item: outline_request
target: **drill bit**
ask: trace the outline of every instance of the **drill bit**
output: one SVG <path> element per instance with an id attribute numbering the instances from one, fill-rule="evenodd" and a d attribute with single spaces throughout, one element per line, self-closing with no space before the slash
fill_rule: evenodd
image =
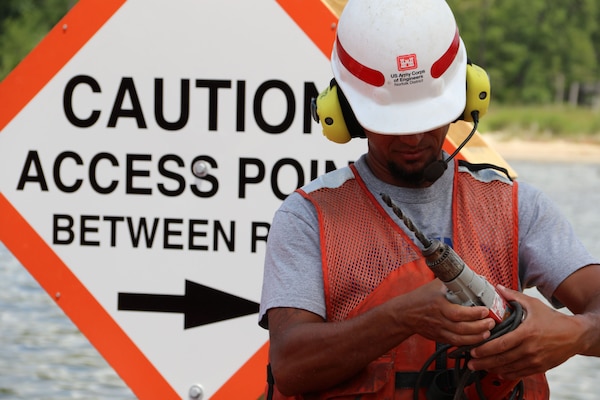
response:
<path id="1" fill-rule="evenodd" d="M 417 238 L 425 248 L 429 248 L 431 246 L 431 242 L 414 224 L 401 210 L 392 200 L 389 195 L 381 192 L 381 196 L 386 205 L 390 207 L 396 216 L 400 218 L 408 229 L 415 234 Z"/>

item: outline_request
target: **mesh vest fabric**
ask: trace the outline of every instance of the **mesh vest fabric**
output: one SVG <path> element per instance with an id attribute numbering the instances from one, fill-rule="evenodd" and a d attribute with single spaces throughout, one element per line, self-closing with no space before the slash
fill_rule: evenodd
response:
<path id="1" fill-rule="evenodd" d="M 315 204 L 319 218 L 326 303 L 328 320 L 333 321 L 343 320 L 377 288 L 394 270 L 421 258 L 420 251 L 416 246 L 386 213 L 355 172 L 355 177 L 336 188 L 323 188 L 304 195 Z M 474 271 L 486 277 L 492 284 L 501 284 L 514 289 L 518 289 L 518 240 L 516 202 L 516 184 L 511 185 L 500 181 L 488 183 L 480 182 L 468 173 L 457 173 L 455 177 L 455 188 L 453 196 L 453 236 L 454 249 Z M 401 283 L 409 292 L 425 282 L 410 280 Z M 425 272 L 430 279 L 434 276 Z"/>

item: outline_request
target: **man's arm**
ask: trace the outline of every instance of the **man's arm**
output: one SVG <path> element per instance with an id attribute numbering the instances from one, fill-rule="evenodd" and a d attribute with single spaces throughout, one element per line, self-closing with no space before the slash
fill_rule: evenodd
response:
<path id="1" fill-rule="evenodd" d="M 600 265 L 593 264 L 577 270 L 561 283 L 553 295 L 574 313 L 572 316 L 557 312 L 540 301 L 524 294 L 502 288 L 498 288 L 508 300 L 516 300 L 522 304 L 526 312 L 525 320 L 515 331 L 508 333 L 497 339 L 472 350 L 471 354 L 475 359 L 469 363 L 469 368 L 476 370 L 487 370 L 498 374 L 507 379 L 519 379 L 525 376 L 546 371 L 562 363 L 576 354 L 595 356 L 600 356 Z"/>
<path id="2" fill-rule="evenodd" d="M 583 268 L 574 273 L 561 284 L 555 292 L 555 297 L 571 310 L 576 316 L 584 322 L 584 331 L 580 343 L 582 348 L 577 351 L 577 354 L 592 356 L 600 356 L 600 265 L 593 264 Z"/>
<path id="3" fill-rule="evenodd" d="M 291 308 L 275 308 L 268 311 L 270 338 L 270 362 L 277 387 L 283 394 L 290 395 L 325 390 L 353 376 L 370 363 L 412 335 L 419 334 L 430 339 L 457 345 L 468 345 L 477 343 L 487 338 L 494 324 L 492 318 L 486 318 L 489 311 L 484 307 L 465 307 L 450 303 L 445 297 L 445 289 L 438 279 L 412 292 L 397 297 L 354 318 L 339 322 L 326 322 L 320 317 L 310 312 Z"/>

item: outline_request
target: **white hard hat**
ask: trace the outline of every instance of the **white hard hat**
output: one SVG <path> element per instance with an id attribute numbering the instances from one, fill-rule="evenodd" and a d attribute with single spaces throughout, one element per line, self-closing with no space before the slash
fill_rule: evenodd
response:
<path id="1" fill-rule="evenodd" d="M 400 135 L 424 132 L 438 128 L 456 120 L 464 112 L 466 99 L 466 50 L 458 31 L 454 16 L 445 0 L 349 0 L 343 11 L 338 24 L 336 41 L 333 46 L 332 63 L 333 74 L 362 128 L 376 133 Z"/>

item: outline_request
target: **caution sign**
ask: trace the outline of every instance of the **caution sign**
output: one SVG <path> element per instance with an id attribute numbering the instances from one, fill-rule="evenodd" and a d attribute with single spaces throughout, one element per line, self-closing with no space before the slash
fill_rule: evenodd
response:
<path id="1" fill-rule="evenodd" d="M 331 79 L 329 56 L 337 18 L 321 1 L 177 0 L 81 0 L 0 86 L 0 238 L 141 399 L 257 399 L 264 389 L 268 334 L 256 325 L 265 245 L 273 212 L 290 192 L 323 173 L 347 164 L 366 150 L 366 142 L 358 141 L 342 146 L 327 141 L 310 115 L 310 101 Z"/>

